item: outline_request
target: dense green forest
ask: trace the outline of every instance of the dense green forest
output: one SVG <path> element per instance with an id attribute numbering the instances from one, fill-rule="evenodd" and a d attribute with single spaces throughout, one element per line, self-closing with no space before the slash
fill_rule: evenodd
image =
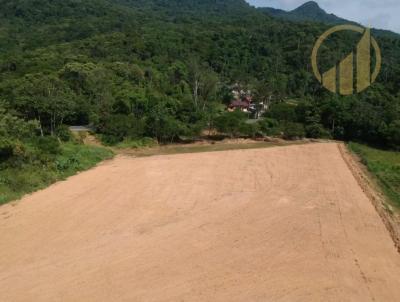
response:
<path id="1" fill-rule="evenodd" d="M 215 128 L 230 135 L 282 135 L 288 138 L 307 136 L 361 141 L 391 148 L 400 148 L 400 40 L 395 35 L 377 37 L 383 56 L 382 71 L 376 83 L 363 93 L 347 97 L 334 95 L 322 88 L 312 75 L 310 57 L 315 40 L 330 26 L 311 22 L 296 23 L 274 18 L 240 0 L 67 0 L 63 1 L 43 0 L 0 0 L 0 166 L 15 165 L 34 159 L 32 153 L 54 148 L 57 142 L 71 140 L 67 125 L 92 125 L 102 141 L 109 145 L 147 137 L 166 143 L 197 136 L 205 129 Z M 237 112 L 231 113 L 225 112 L 225 106 L 231 99 L 231 86 L 236 83 L 252 91 L 256 100 L 268 100 L 271 108 L 262 121 L 252 124 L 245 123 L 246 116 Z M 327 69 L 352 50 L 359 36 L 350 34 L 333 35 L 321 53 L 323 68 Z"/>

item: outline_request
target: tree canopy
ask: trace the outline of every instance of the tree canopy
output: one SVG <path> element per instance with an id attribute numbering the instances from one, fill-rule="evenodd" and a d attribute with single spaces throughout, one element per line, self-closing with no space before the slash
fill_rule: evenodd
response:
<path id="1" fill-rule="evenodd" d="M 395 35 L 376 37 L 382 50 L 383 58 L 382 71 L 375 84 L 363 93 L 348 97 L 343 97 L 329 93 L 317 82 L 312 74 L 310 58 L 315 39 L 330 26 L 320 23 L 287 21 L 273 18 L 250 6 L 243 0 L 68 0 L 62 1 L 40 0 L 0 0 L 0 105 L 2 114 L 36 125 L 35 135 L 56 135 L 64 125 L 91 124 L 108 143 L 115 143 L 126 138 L 152 137 L 162 142 L 170 142 L 182 136 L 195 136 L 212 125 L 229 126 L 229 133 L 238 133 L 226 114 L 221 114 L 232 84 L 240 83 L 252 90 L 257 100 L 269 100 L 271 109 L 267 117 L 281 123 L 281 129 L 312 137 L 327 136 L 340 139 L 354 139 L 395 148 L 399 148 L 400 96 L 399 92 L 400 72 L 400 40 Z M 353 49 L 359 37 L 352 34 L 332 35 L 320 53 L 322 69 L 326 70 Z"/>

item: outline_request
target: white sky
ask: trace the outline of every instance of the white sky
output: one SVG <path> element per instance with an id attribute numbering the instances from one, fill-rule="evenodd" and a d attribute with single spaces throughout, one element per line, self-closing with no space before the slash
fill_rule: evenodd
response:
<path id="1" fill-rule="evenodd" d="M 362 24 L 365 26 L 370 26 L 375 28 L 392 30 L 400 34 L 400 0 L 321 0 L 316 1 L 326 12 L 334 14 L 342 18 L 357 22 Z M 308 0 L 245 0 L 255 6 L 272 7 L 287 10 L 291 10 L 296 8 Z"/>

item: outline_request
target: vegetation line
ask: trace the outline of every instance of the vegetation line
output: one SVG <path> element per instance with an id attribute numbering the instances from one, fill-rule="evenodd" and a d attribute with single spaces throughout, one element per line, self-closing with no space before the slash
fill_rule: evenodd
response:
<path id="1" fill-rule="evenodd" d="M 58 181 L 63 180 L 77 173 L 91 168 L 102 161 L 113 157 L 113 152 L 106 148 L 93 146 L 89 146 L 70 142 L 71 143 L 64 143 L 54 149 L 51 148 L 38 151 L 34 158 L 28 162 L 22 163 L 13 163 L 16 165 L 6 167 L 0 170 L 0 205 L 21 198 L 23 195 L 37 191 L 46 187 Z"/>
<path id="2" fill-rule="evenodd" d="M 377 149 L 356 143 L 349 143 L 348 146 L 350 150 L 359 156 L 362 162 L 368 170 L 376 179 L 383 191 L 390 201 L 392 205 L 400 209 L 400 153 L 398 152 Z"/>
<path id="3" fill-rule="evenodd" d="M 393 204 L 393 200 L 379 181 L 375 176 L 374 172 L 371 172 L 365 164 L 364 166 L 365 160 L 359 156 L 359 151 L 354 151 L 366 148 L 372 149 L 373 148 L 353 143 L 349 143 L 346 148 L 345 144 L 340 144 L 339 147 L 340 152 L 344 160 L 360 186 L 366 195 L 371 201 L 386 227 L 391 236 L 394 243 L 400 254 L 400 208 L 390 206 Z M 382 155 L 382 152 L 388 152 L 380 150 L 374 149 L 372 150 Z"/>
<path id="4" fill-rule="evenodd" d="M 194 144 L 180 145 L 173 145 L 155 148 L 124 149 L 116 150 L 117 153 L 127 155 L 132 155 L 138 157 L 144 157 L 162 155 L 184 154 L 191 153 L 217 152 L 235 150 L 241 150 L 258 149 L 276 147 L 281 147 L 294 145 L 307 144 L 313 142 L 309 140 L 288 141 L 280 140 L 268 142 L 266 141 L 260 142 L 248 141 L 236 143 L 234 142 L 199 145 Z"/>

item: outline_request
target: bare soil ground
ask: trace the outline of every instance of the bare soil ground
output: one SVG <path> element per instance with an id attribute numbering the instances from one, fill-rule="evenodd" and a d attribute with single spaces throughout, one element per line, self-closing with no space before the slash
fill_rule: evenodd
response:
<path id="1" fill-rule="evenodd" d="M 378 301 L 391 302 L 400 301 L 400 257 L 391 238 L 373 204 L 360 186 L 335 142 L 272 148 L 158 156 L 137 158 L 122 156 L 25 198 L 21 202 L 0 207 L 0 301 L 72 301 L 96 302 L 103 301 L 236 301 L 240 302 L 263 301 Z"/>
<path id="2" fill-rule="evenodd" d="M 166 155 L 188 153 L 210 152 L 217 151 L 239 150 L 250 149 L 264 148 L 280 146 L 286 146 L 298 144 L 304 144 L 316 142 L 316 140 L 305 139 L 289 141 L 278 138 L 250 139 L 231 139 L 228 138 L 218 141 L 210 139 L 202 139 L 198 141 L 188 143 L 176 144 L 160 145 L 151 147 L 137 148 L 113 148 L 113 150 L 116 154 L 129 155 L 137 157 L 160 155 Z M 318 140 L 318 142 L 323 142 L 323 140 Z"/>

